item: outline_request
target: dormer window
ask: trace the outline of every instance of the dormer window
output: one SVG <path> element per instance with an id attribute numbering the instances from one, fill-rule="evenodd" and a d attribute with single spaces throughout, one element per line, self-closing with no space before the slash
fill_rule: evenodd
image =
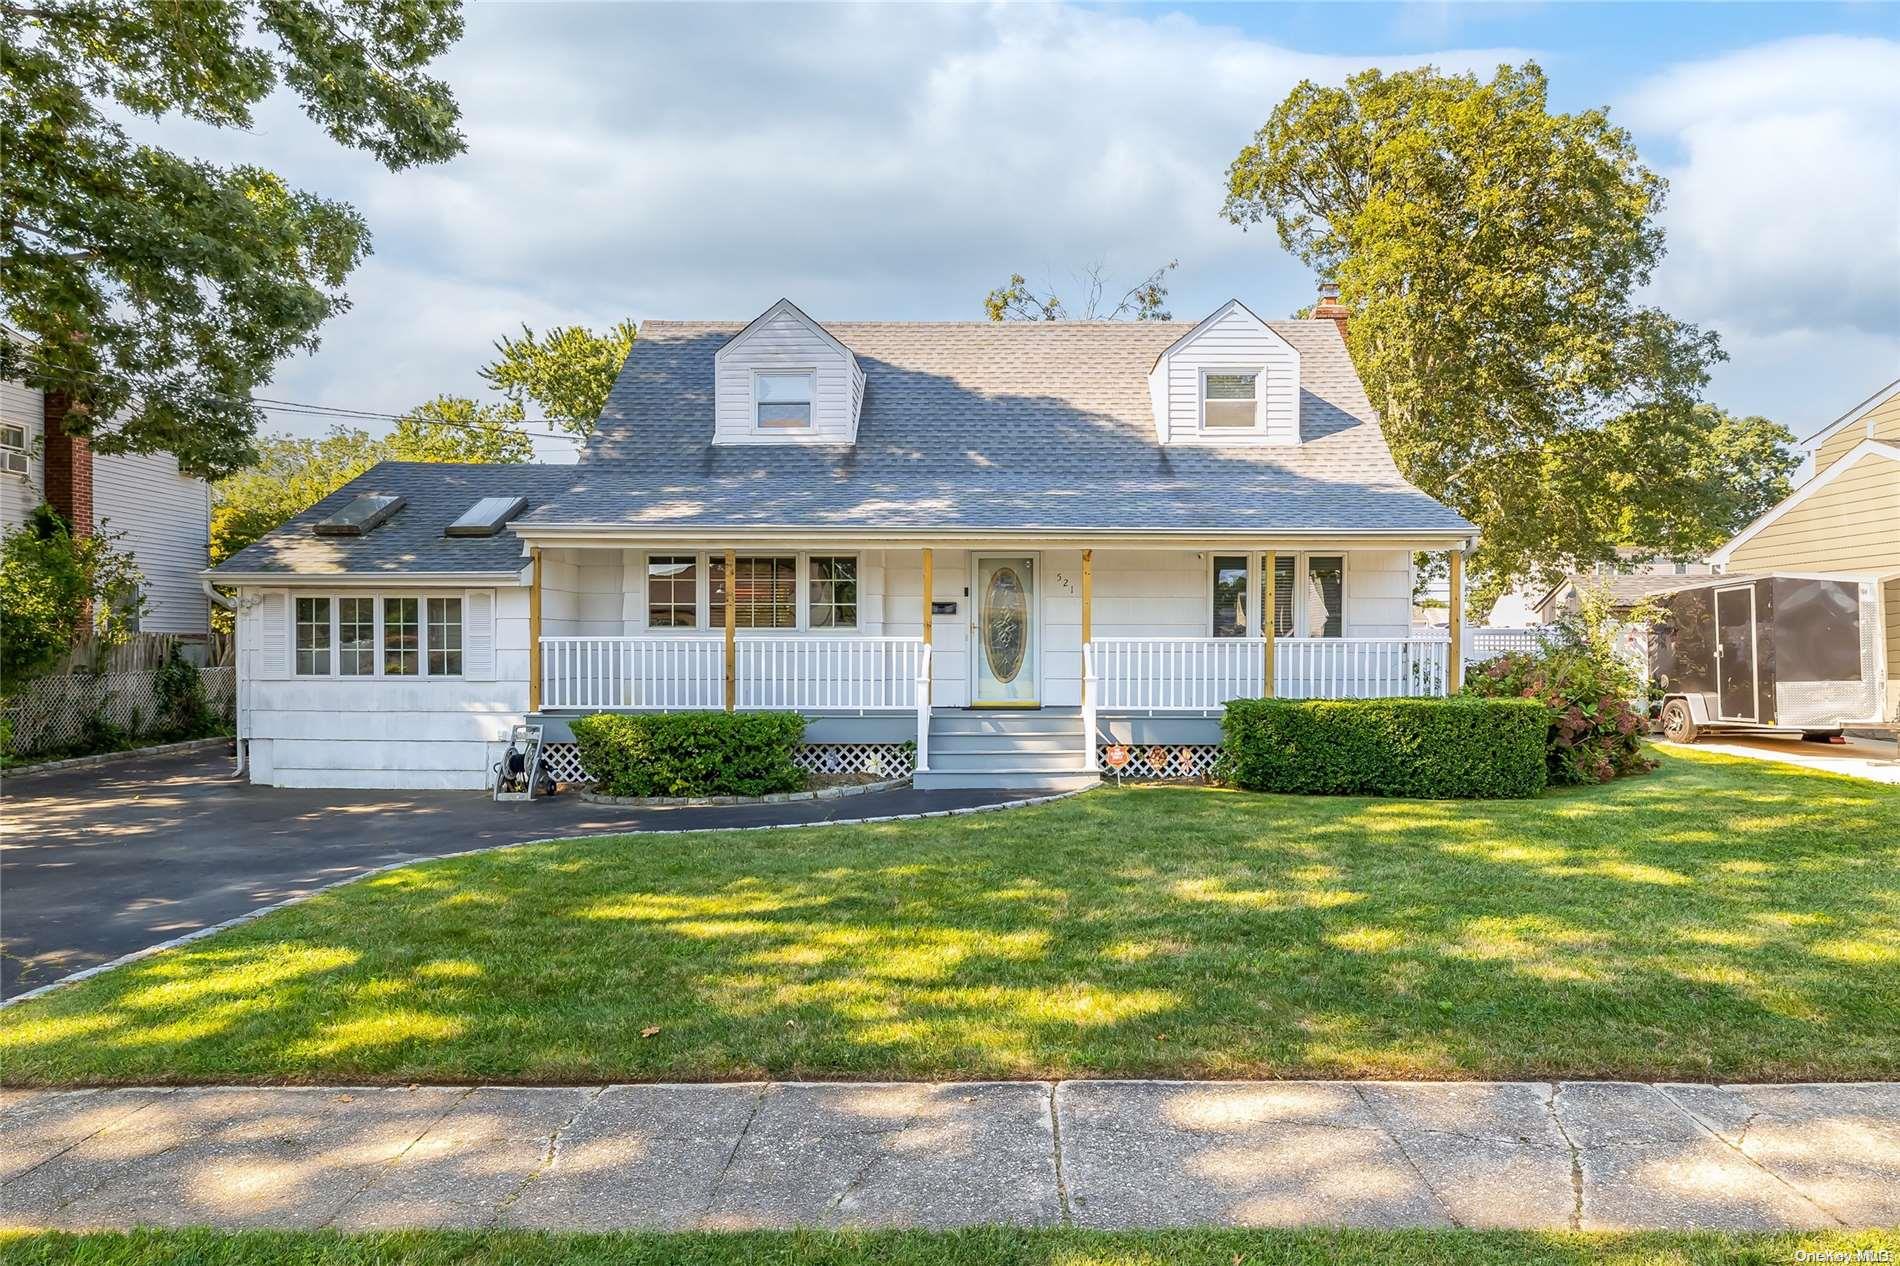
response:
<path id="1" fill-rule="evenodd" d="M 791 431 L 811 429 L 815 386 L 815 372 L 809 370 L 793 371 L 756 371 L 754 375 L 755 427 L 765 431 Z"/>
<path id="2" fill-rule="evenodd" d="M 1208 371 L 1202 374 L 1202 426 L 1208 429 L 1255 429 L 1258 424 L 1258 374 L 1254 372 Z"/>

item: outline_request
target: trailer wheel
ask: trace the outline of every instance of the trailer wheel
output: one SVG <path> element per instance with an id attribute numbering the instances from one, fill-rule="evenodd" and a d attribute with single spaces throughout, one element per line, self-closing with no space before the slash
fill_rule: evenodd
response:
<path id="1" fill-rule="evenodd" d="M 1678 697 L 1667 700 L 1662 708 L 1661 719 L 1664 736 L 1670 741 L 1685 744 L 1694 742 L 1699 733 L 1686 700 Z"/>

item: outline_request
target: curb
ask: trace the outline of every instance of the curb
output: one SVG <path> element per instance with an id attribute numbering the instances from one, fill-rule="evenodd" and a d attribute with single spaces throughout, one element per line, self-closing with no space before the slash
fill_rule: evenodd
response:
<path id="1" fill-rule="evenodd" d="M 0 1011 L 114 969 L 190 943 L 296 905 L 302 904 L 320 895 L 390 871 L 446 860 L 555 843 L 611 839 L 629 836 L 680 835 L 828 828 L 971 815 L 1034 807 L 1086 794 L 1095 786 L 999 803 L 933 811 L 812 822 L 780 823 L 743 827 L 698 827 L 656 830 L 615 831 L 573 836 L 559 836 L 484 847 L 384 864 L 321 886 L 310 891 L 98 964 L 0 1001 Z"/>
<path id="2" fill-rule="evenodd" d="M 908 786 L 911 780 L 905 777 L 871 783 L 823 788 L 798 792 L 772 793 L 761 796 L 723 795 L 699 797 L 628 797 L 601 795 L 583 787 L 579 794 L 584 802 L 606 805 L 637 807 L 693 807 L 731 805 L 753 805 L 825 800 L 897 789 Z"/>
<path id="3" fill-rule="evenodd" d="M 67 770 L 107 765 L 147 757 L 210 750 L 221 747 L 228 748 L 234 740 L 227 735 L 210 738 L 184 741 L 38 763 L 0 771 L 0 779 L 8 780 Z"/>

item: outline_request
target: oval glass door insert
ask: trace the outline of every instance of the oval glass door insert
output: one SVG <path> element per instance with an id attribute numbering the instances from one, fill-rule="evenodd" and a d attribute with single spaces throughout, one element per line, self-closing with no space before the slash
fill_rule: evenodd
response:
<path id="1" fill-rule="evenodd" d="M 987 666 L 997 682 L 1006 684 L 1016 679 L 1024 664 L 1027 646 L 1029 615 L 1024 582 L 1015 568 L 1005 565 L 996 568 L 988 584 L 984 598 L 983 644 Z"/>

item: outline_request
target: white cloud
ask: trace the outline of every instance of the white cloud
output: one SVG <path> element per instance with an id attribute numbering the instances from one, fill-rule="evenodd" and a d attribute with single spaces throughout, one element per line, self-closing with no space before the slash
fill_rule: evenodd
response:
<path id="1" fill-rule="evenodd" d="M 1671 255 L 1658 278 L 1657 295 L 1676 314 L 1722 328 L 1732 342 L 1848 328 L 1900 354 L 1900 89 L 1900 42 L 1870 38 L 1813 37 L 1785 40 L 1669 69 L 1641 87 L 1621 112 L 1639 131 L 1672 137 L 1682 160 L 1662 167 L 1672 186 L 1664 219 Z"/>
<path id="2" fill-rule="evenodd" d="M 276 393 L 392 411 L 444 390 L 473 391 L 493 338 L 518 326 L 664 316 L 746 318 L 785 294 L 823 318 L 974 318 L 985 292 L 1015 270 L 1059 283 L 1096 257 L 1130 280 L 1175 256 L 1173 310 L 1194 317 L 1237 295 L 1270 316 L 1309 301 L 1312 279 L 1263 231 L 1243 234 L 1218 217 L 1228 161 L 1300 77 L 1334 82 L 1369 65 L 1435 64 L 1481 72 L 1530 54 L 1512 49 L 1442 50 L 1412 58 L 1308 55 L 1180 14 L 1149 17 L 1058 6 L 473 6 L 466 38 L 441 64 L 464 108 L 469 152 L 449 164 L 392 174 L 328 141 L 287 99 L 269 102 L 252 134 L 216 133 L 170 121 L 158 130 L 166 144 L 219 159 L 263 162 L 300 186 L 357 204 L 376 233 L 376 256 L 350 282 L 354 311 L 325 329 L 323 350 L 285 367 Z M 1678 153 L 1668 218 L 1671 248 L 1656 293 L 1677 315 L 1721 328 L 1735 357 L 1714 384 L 1722 404 L 1792 420 L 1821 396 L 1849 398 L 1899 359 L 1894 196 L 1900 180 L 1893 121 L 1900 113 L 1900 46 L 1876 40 L 1806 40 L 1680 66 L 1657 77 L 1617 110 L 1648 153 Z M 1840 390 L 1819 392 L 1801 368 L 1826 365 Z"/>
<path id="3" fill-rule="evenodd" d="M 452 163 L 393 174 L 328 142 L 286 99 L 269 102 L 252 134 L 220 134 L 171 122 L 159 130 L 167 143 L 215 158 L 264 162 L 301 186 L 355 203 L 373 226 L 377 254 L 350 282 L 354 311 L 325 329 L 323 350 L 284 369 L 279 390 L 392 411 L 441 390 L 470 390 L 493 337 L 519 325 L 654 316 L 747 318 L 785 294 L 821 317 L 979 318 L 983 293 L 1016 270 L 1061 284 L 1097 257 L 1128 281 L 1175 257 L 1175 311 L 1198 316 L 1236 294 L 1270 315 L 1307 303 L 1313 280 L 1264 233 L 1242 234 L 1218 217 L 1227 163 L 1299 77 L 1334 80 L 1382 60 L 1393 66 L 1425 60 L 1304 55 L 1178 15 L 1143 18 L 1057 7 L 475 6 L 466 38 L 441 64 L 464 108 L 469 151 Z M 1434 54 L 1439 65 L 1484 68 L 1522 53 L 1486 50 Z"/>

